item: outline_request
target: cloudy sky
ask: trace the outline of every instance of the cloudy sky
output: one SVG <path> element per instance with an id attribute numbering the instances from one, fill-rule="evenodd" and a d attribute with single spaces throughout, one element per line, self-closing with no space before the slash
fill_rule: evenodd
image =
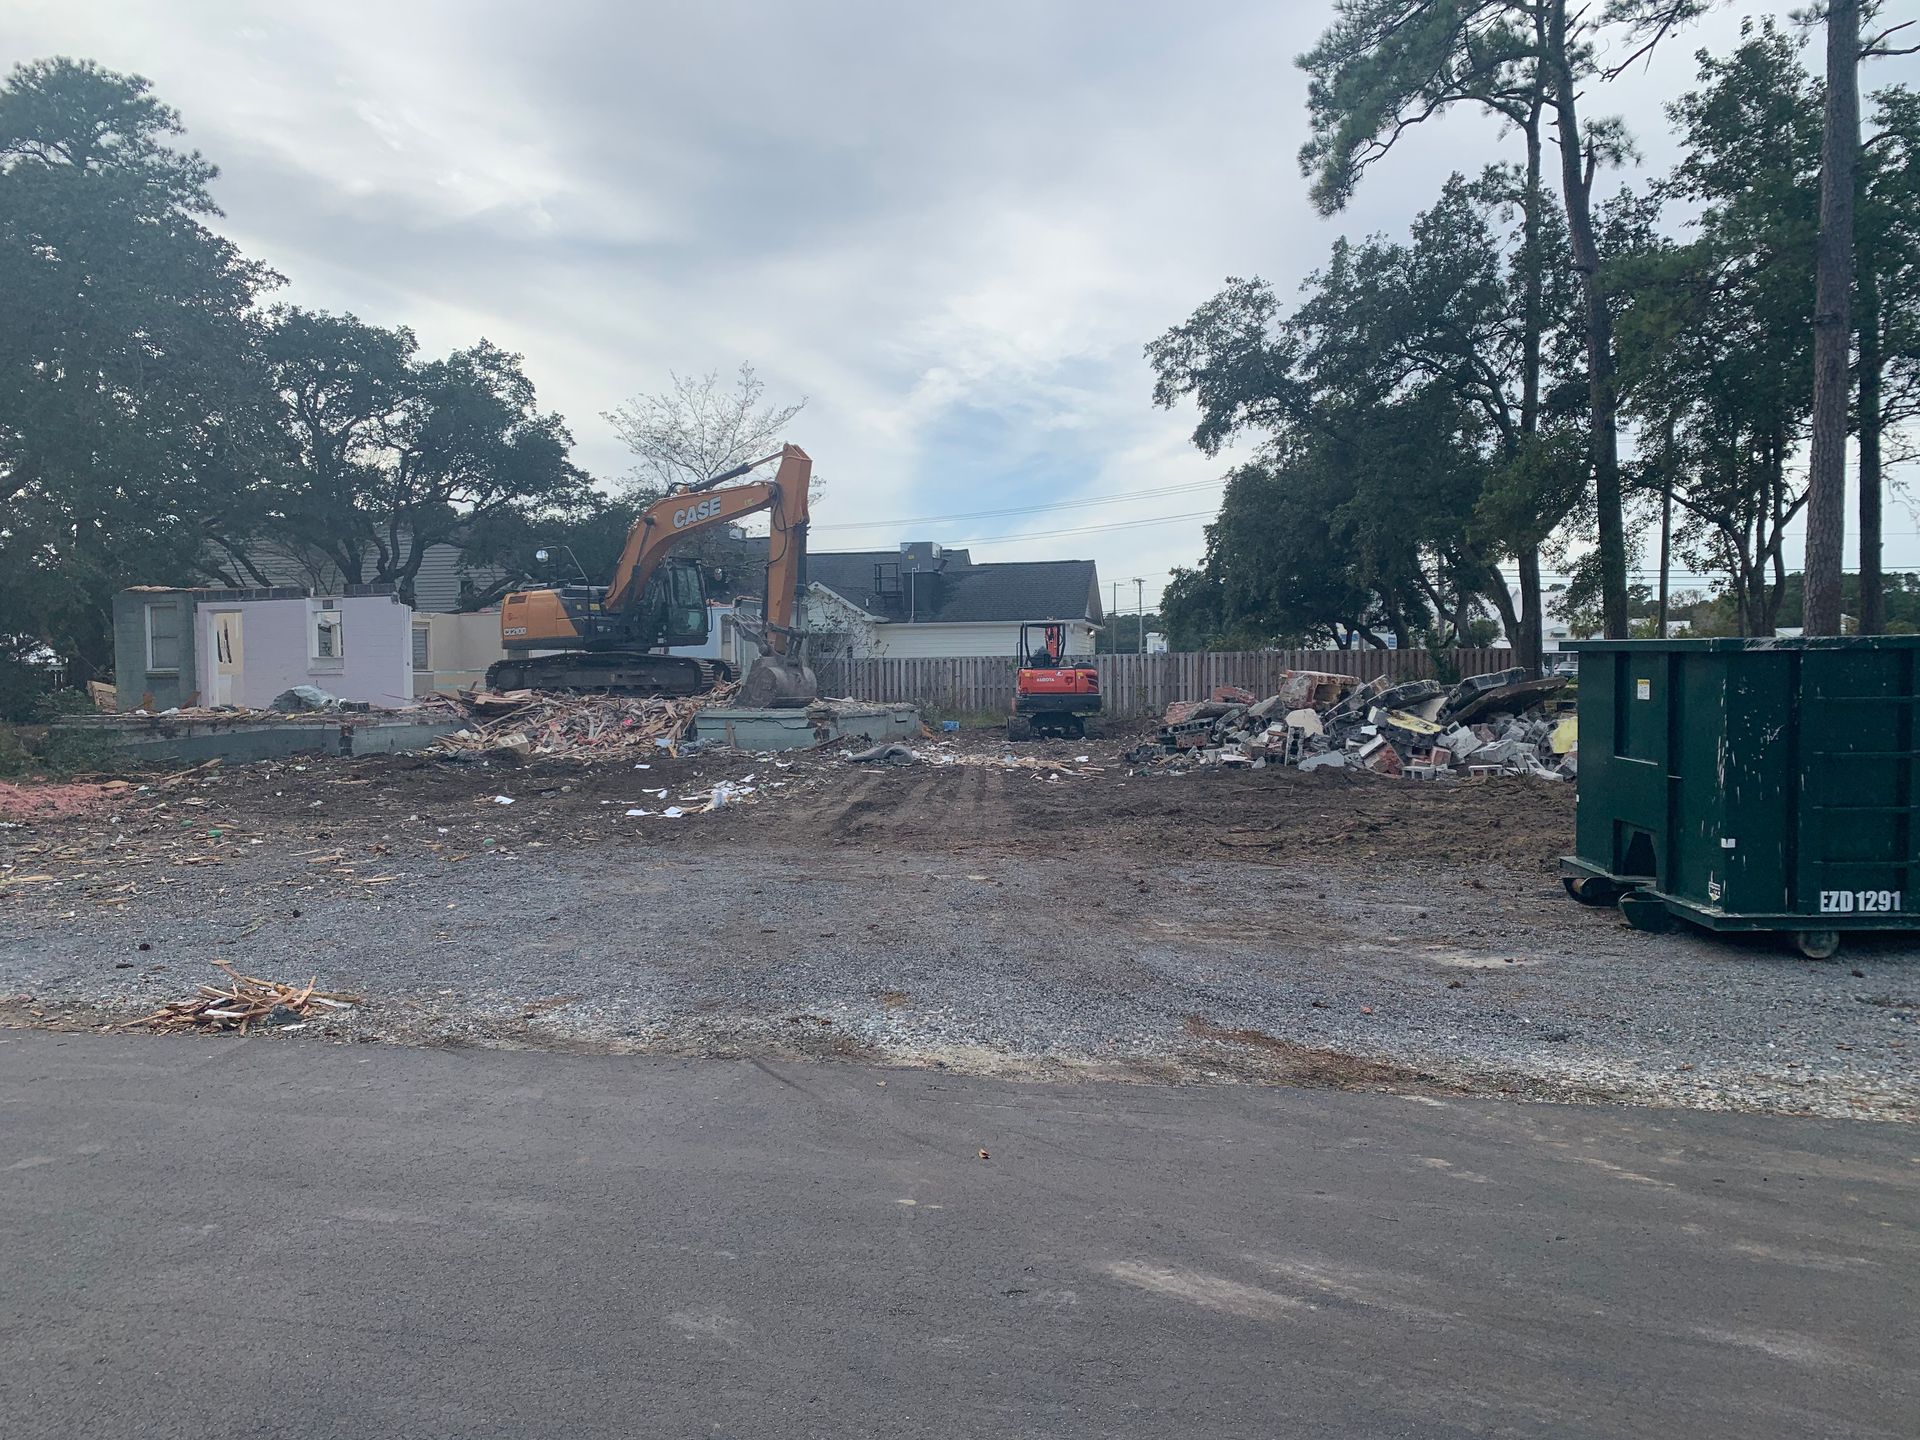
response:
<path id="1" fill-rule="evenodd" d="M 816 517 L 820 549 L 880 548 L 911 537 L 970 544 L 979 559 L 1094 557 L 1104 580 L 1144 577 L 1150 605 L 1170 566 L 1196 561 L 1223 467 L 1188 444 L 1192 416 L 1155 411 L 1141 347 L 1233 275 L 1258 273 L 1291 291 L 1339 234 L 1402 229 L 1452 168 L 1473 169 L 1504 151 L 1491 127 L 1464 114 L 1414 133 L 1333 222 L 1314 215 L 1292 156 L 1305 136 L 1304 82 L 1292 62 L 1327 22 L 1325 0 L 920 5 L 704 0 L 700 4 L 398 0 L 268 4 L 222 0 L 11 0 L 0 8 L 0 53 L 11 61 L 64 52 L 149 77 L 223 175 L 215 188 L 232 238 L 289 278 L 281 298 L 415 329 L 434 352 L 488 338 L 523 353 L 545 403 L 569 417 L 582 465 L 611 482 L 627 460 L 602 412 L 681 373 L 756 364 L 772 398 L 809 398 L 793 430 L 827 485 Z M 1721 11 L 1589 106 L 1625 115 L 1655 169 L 1671 158 L 1659 105 L 1687 84 L 1698 45 L 1725 46 L 1749 7 Z M 1915 563 L 1920 545 L 1890 535 L 1890 562 Z M 1920 529 L 1896 508 L 1888 531 Z"/>

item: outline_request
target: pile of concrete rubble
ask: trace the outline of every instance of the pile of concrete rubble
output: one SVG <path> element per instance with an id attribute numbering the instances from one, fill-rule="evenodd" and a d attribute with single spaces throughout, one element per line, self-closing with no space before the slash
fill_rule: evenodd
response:
<path id="1" fill-rule="evenodd" d="M 1177 702 L 1168 707 L 1159 739 L 1131 754 L 1132 761 L 1180 771 L 1198 765 L 1362 769 L 1385 776 L 1424 779 L 1497 774 L 1528 775 L 1551 780 L 1574 777 L 1577 767 L 1577 730 L 1572 710 L 1561 705 L 1568 678 L 1530 679 L 1522 668 L 1465 678 L 1451 688 L 1433 680 L 1392 681 L 1384 677 L 1366 683 L 1345 674 L 1287 671 L 1278 694 L 1261 699 L 1236 687 L 1218 686 L 1208 700 Z"/>

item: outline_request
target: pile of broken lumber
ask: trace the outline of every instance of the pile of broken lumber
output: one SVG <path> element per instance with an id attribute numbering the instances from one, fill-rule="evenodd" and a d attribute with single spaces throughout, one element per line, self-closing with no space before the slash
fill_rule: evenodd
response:
<path id="1" fill-rule="evenodd" d="M 677 755 L 703 709 L 730 704 L 739 686 L 730 684 L 698 697 L 679 697 L 558 694 L 523 690 L 501 693 L 473 691 L 451 702 L 460 708 L 469 722 L 459 731 L 436 742 L 436 748 L 446 753 L 595 758 L 634 749 L 665 749 Z"/>
<path id="2" fill-rule="evenodd" d="M 318 991 L 317 977 L 301 987 L 239 974 L 228 961 L 212 961 L 228 978 L 227 985 L 202 984 L 193 998 L 170 1002 L 152 1013 L 121 1025 L 121 1029 L 144 1028 L 165 1032 L 196 1030 L 234 1030 L 243 1034 L 256 1025 L 292 1029 L 304 1024 L 315 1009 L 338 1010 L 359 1003 L 359 996 Z"/>

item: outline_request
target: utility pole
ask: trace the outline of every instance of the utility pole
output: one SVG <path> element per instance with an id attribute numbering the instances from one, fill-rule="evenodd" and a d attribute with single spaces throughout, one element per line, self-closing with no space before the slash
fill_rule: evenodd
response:
<path id="1" fill-rule="evenodd" d="M 1846 451 L 1850 385 L 1849 352 L 1852 338 L 1850 292 L 1854 271 L 1854 167 L 1859 145 L 1858 84 L 1860 0 L 1831 0 L 1826 7 L 1826 96 L 1820 173 L 1821 189 L 1816 251 L 1813 357 L 1814 380 L 1809 449 L 1802 626 L 1808 636 L 1842 634 Z"/>
<path id="2" fill-rule="evenodd" d="M 1671 516 L 1672 489 L 1670 476 L 1662 491 L 1657 624 L 1657 638 L 1666 639 L 1668 634 Z"/>
<path id="3" fill-rule="evenodd" d="M 1138 653 L 1146 654 L 1145 640 L 1143 590 L 1144 582 L 1142 577 L 1135 577 L 1136 591 L 1136 611 L 1138 638 Z"/>
<path id="4" fill-rule="evenodd" d="M 1657 623 L 1656 639 L 1668 639 L 1670 574 L 1671 511 L 1674 474 L 1673 450 L 1675 421 L 1670 413 L 1666 420 L 1660 461 L 1662 490 Z"/>

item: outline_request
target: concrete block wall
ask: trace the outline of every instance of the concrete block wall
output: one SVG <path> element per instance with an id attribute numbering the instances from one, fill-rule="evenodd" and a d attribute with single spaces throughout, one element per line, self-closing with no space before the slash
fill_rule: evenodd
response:
<path id="1" fill-rule="evenodd" d="M 211 646 L 206 639 L 215 614 L 236 610 L 242 618 L 243 664 L 229 703 L 253 709 L 268 709 L 276 696 L 295 686 L 311 685 L 341 699 L 394 709 L 412 704 L 413 694 L 411 634 L 412 612 L 389 595 L 332 597 L 331 609 L 341 617 L 341 655 L 335 660 L 313 659 L 311 633 L 326 601 L 302 597 L 254 601 L 203 600 L 198 609 L 199 665 L 202 698 L 213 695 Z"/>
<path id="2" fill-rule="evenodd" d="M 118 592 L 113 603 L 116 704 L 121 713 L 141 708 L 144 697 L 150 696 L 153 709 L 162 710 L 181 705 L 197 689 L 192 592 L 153 587 Z M 174 630 L 178 637 L 179 665 L 170 671 L 148 669 L 148 606 L 172 612 Z"/>
<path id="3" fill-rule="evenodd" d="M 392 709 L 411 705 L 413 698 L 411 611 L 388 593 L 353 593 L 321 601 L 292 586 L 252 590 L 145 587 L 121 592 L 115 599 L 116 701 L 122 712 L 140 708 L 149 696 L 151 709 L 162 710 L 191 703 L 212 704 L 216 693 L 214 628 L 223 613 L 240 617 L 238 669 L 223 700 L 237 706 L 265 710 L 283 690 L 309 684 L 339 698 Z M 171 670 L 148 668 L 149 607 L 171 611 L 178 642 L 178 668 Z M 315 658 L 313 640 L 317 613 L 328 607 L 340 617 L 340 655 L 332 659 Z"/>

